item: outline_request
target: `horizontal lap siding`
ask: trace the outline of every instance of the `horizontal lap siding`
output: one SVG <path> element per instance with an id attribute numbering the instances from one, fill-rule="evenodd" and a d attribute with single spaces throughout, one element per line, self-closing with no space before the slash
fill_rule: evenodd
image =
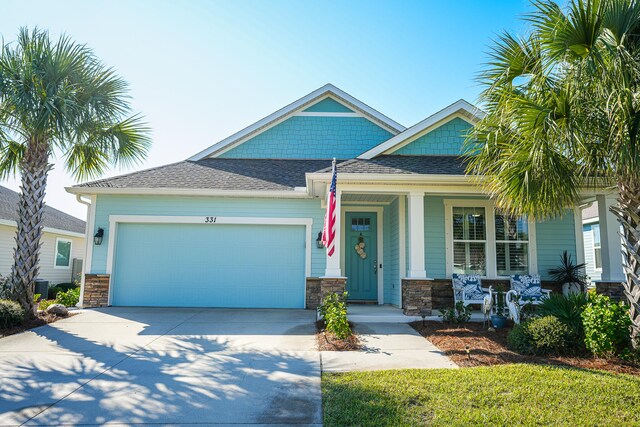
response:
<path id="1" fill-rule="evenodd" d="M 109 230 L 109 215 L 143 215 L 166 216 L 217 216 L 240 217 L 262 217 L 311 218 L 313 222 L 312 229 L 312 240 L 322 228 L 324 212 L 318 199 L 303 199 L 299 200 L 285 199 L 233 198 L 208 197 L 158 196 L 132 196 L 98 195 L 96 203 L 96 212 L 95 227 L 102 227 L 105 231 L 105 236 L 102 245 L 93 247 L 92 273 L 99 274 L 106 272 L 106 262 Z M 320 276 L 324 274 L 326 260 L 324 250 L 316 248 L 313 240 L 312 244 L 312 264 L 311 268 L 312 276 Z"/>
<path id="2" fill-rule="evenodd" d="M 601 271 L 595 271 L 595 256 L 593 244 L 594 244 L 593 234 L 593 230 L 592 228 L 594 224 L 587 224 L 583 226 L 583 235 L 585 252 L 586 274 L 593 280 L 601 280 Z"/>
<path id="3" fill-rule="evenodd" d="M 399 203 L 397 197 L 390 205 L 385 206 L 384 215 L 385 220 L 384 223 L 384 263 L 383 267 L 384 275 L 384 303 L 388 303 L 399 306 L 399 288 L 400 284 L 399 275 L 399 222 Z"/>
<path id="4" fill-rule="evenodd" d="M 40 271 L 38 277 L 48 281 L 52 284 L 67 283 L 71 281 L 71 274 L 72 268 L 54 268 L 55 248 L 56 237 L 68 239 L 72 241 L 72 259 L 82 259 L 84 252 L 84 239 L 44 232 L 41 241 L 42 244 L 40 252 Z M 0 228 L 0 275 L 6 276 L 10 273 L 13 262 L 13 254 L 15 246 L 15 238 L 16 228 L 2 225 Z"/>
<path id="5" fill-rule="evenodd" d="M 425 224 L 424 229 L 425 237 L 425 267 L 427 276 L 433 278 L 445 278 L 446 274 L 445 239 L 445 218 L 443 197 L 425 196 Z"/>
<path id="6" fill-rule="evenodd" d="M 560 262 L 560 258 L 564 250 L 567 250 L 571 255 L 574 262 L 576 262 L 576 242 L 574 216 L 572 211 L 559 218 L 536 223 L 537 243 L 538 271 L 542 278 L 546 280 L 550 280 L 548 270 L 557 267 Z"/>

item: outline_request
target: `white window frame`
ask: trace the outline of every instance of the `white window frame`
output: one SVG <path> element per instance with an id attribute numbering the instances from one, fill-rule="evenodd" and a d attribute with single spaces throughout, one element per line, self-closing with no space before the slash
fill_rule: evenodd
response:
<path id="1" fill-rule="evenodd" d="M 600 224 L 596 222 L 591 224 L 591 229 L 590 231 L 592 235 L 592 246 L 593 258 L 594 272 L 602 272 L 602 262 L 601 260 L 601 265 L 598 269 L 596 260 L 597 260 L 596 254 L 595 237 L 595 233 L 594 228 L 597 224 L 599 232 L 600 247 L 601 255 L 602 258 L 602 245 L 600 229 Z"/>
<path id="2" fill-rule="evenodd" d="M 54 269 L 70 269 L 72 265 L 73 242 L 71 239 L 64 238 L 60 237 L 56 237 L 55 245 L 54 250 L 53 265 Z M 58 246 L 59 242 L 67 242 L 70 244 L 69 261 L 69 265 L 65 266 L 58 266 L 57 264 Z"/>
<path id="3" fill-rule="evenodd" d="M 467 255 L 469 255 L 470 249 L 470 245 L 466 245 L 473 243 L 480 244 L 480 243 L 484 244 L 485 248 L 485 271 L 489 272 L 488 271 L 488 257 L 489 247 L 488 230 L 487 221 L 489 217 L 487 211 L 489 210 L 483 206 L 451 206 L 451 220 L 453 220 L 453 210 L 456 208 L 463 208 L 467 207 L 483 209 L 484 213 L 485 223 L 485 231 L 484 229 L 485 237 L 483 240 L 459 239 L 456 240 L 453 235 L 453 229 L 451 234 L 452 238 L 452 251 L 456 243 L 460 243 L 465 244 L 465 255 Z M 465 256 L 465 260 L 467 257 Z"/>
<path id="4" fill-rule="evenodd" d="M 498 276 L 497 271 L 497 262 L 495 230 L 495 217 L 496 207 L 494 201 L 479 199 L 446 199 L 443 201 L 445 210 L 445 242 L 446 264 L 446 273 L 447 277 L 451 277 L 453 273 L 453 207 L 476 207 L 485 209 L 486 229 L 486 276 L 481 276 L 488 279 L 501 279 L 508 278 L 508 276 Z M 528 251 L 529 261 L 529 274 L 538 274 L 538 269 L 535 221 L 530 218 L 528 219 L 529 233 Z"/>

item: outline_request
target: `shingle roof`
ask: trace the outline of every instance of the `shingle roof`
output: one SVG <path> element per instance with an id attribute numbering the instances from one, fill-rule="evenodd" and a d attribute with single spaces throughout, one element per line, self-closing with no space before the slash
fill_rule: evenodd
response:
<path id="1" fill-rule="evenodd" d="M 230 159 L 215 158 L 196 161 L 186 161 L 79 185 L 75 187 L 106 188 L 157 188 L 235 190 L 261 190 L 265 191 L 282 190 L 292 190 L 296 187 L 302 187 L 306 186 L 305 173 L 315 171 L 330 166 L 332 160 L 306 160 L 266 159 Z"/>
<path id="2" fill-rule="evenodd" d="M 86 222 L 53 208 L 46 206 L 44 216 L 44 226 L 78 233 L 85 233 Z M 19 194 L 5 187 L 0 186 L 0 219 L 13 221 L 17 222 L 18 218 L 18 214 L 17 210 L 19 198 Z"/>
<path id="3" fill-rule="evenodd" d="M 337 165 L 338 173 L 347 173 L 362 174 L 366 173 L 381 174 L 423 174 L 427 175 L 431 174 L 442 175 L 465 175 L 466 160 L 460 156 L 430 155 L 383 155 L 370 159 L 356 159 L 348 160 Z M 330 168 L 327 168 L 318 172 L 330 172 Z"/>

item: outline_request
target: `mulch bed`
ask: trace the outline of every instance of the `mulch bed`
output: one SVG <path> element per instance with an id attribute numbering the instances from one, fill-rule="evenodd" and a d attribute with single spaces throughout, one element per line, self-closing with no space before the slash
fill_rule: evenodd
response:
<path id="1" fill-rule="evenodd" d="M 480 323 L 467 323 L 460 325 L 450 325 L 440 322 L 430 321 L 423 323 L 419 321 L 411 324 L 414 329 L 431 342 L 448 356 L 460 367 L 488 366 L 505 364 L 524 363 L 565 366 L 587 369 L 595 369 L 635 375 L 640 375 L 640 364 L 614 359 L 600 359 L 588 354 L 573 356 L 540 356 L 522 355 L 507 349 L 507 338 L 510 328 L 499 329 L 494 331 L 488 331 L 486 326 Z"/>
<path id="2" fill-rule="evenodd" d="M 5 329 L 0 328 L 0 338 L 15 334 L 37 327 L 56 322 L 58 320 L 66 318 L 71 317 L 78 313 L 70 313 L 66 316 L 58 316 L 54 314 L 49 314 L 45 312 L 39 312 L 36 318 L 24 322 L 11 328 Z"/>
<path id="3" fill-rule="evenodd" d="M 319 319 L 316 323 L 317 334 L 316 332 L 316 340 L 318 344 L 318 349 L 321 351 L 356 351 L 360 350 L 362 346 L 356 334 L 352 334 L 351 336 L 344 340 L 336 338 L 334 334 L 329 332 L 325 331 L 325 322 Z M 350 322 L 350 325 L 353 330 L 353 326 Z"/>

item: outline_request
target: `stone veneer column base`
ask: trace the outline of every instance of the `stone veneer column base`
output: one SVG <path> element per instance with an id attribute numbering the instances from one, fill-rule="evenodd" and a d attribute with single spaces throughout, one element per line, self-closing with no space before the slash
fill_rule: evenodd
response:
<path id="1" fill-rule="evenodd" d="M 106 274 L 85 274 L 85 281 L 83 299 L 83 308 L 100 307 L 104 307 L 108 306 L 110 275 Z"/>
<path id="2" fill-rule="evenodd" d="M 323 277 L 319 278 L 309 277 L 306 280 L 306 309 L 317 309 L 326 295 L 329 293 L 336 293 L 341 294 L 345 292 L 346 288 L 346 277 L 339 278 Z"/>
<path id="3" fill-rule="evenodd" d="M 596 288 L 596 292 L 599 294 L 605 295 L 609 297 L 615 301 L 623 301 L 627 304 L 627 299 L 624 290 L 624 284 L 621 282 L 613 282 L 595 281 Z"/>
<path id="4" fill-rule="evenodd" d="M 422 315 L 424 310 L 426 315 L 431 315 L 433 307 L 432 298 L 432 291 L 433 281 L 424 279 L 402 279 L 402 301 L 403 313 L 406 315 Z"/>

